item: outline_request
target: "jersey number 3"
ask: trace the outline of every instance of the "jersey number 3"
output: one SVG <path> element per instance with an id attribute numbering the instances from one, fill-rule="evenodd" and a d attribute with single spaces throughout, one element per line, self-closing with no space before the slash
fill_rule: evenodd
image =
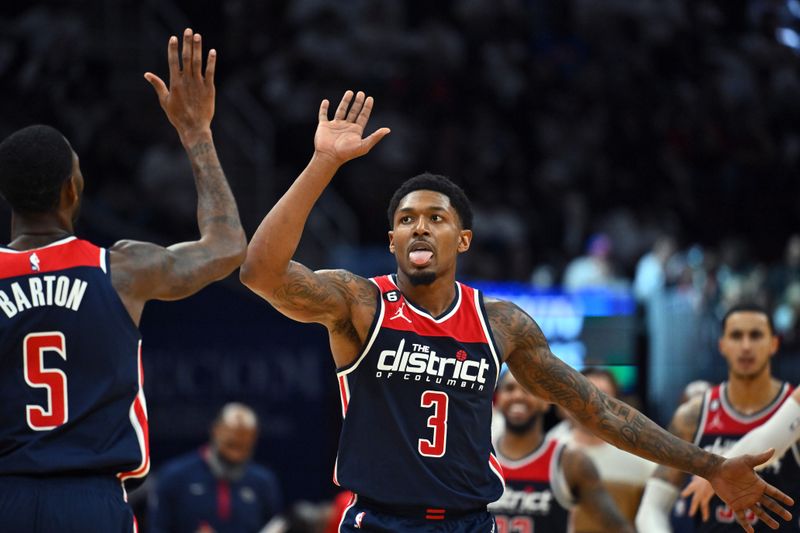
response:
<path id="1" fill-rule="evenodd" d="M 67 358 L 64 335 L 60 332 L 28 333 L 23 342 L 23 353 L 24 375 L 26 383 L 32 388 L 44 388 L 47 392 L 47 403 L 44 408 L 38 405 L 26 404 L 26 413 L 27 423 L 30 428 L 37 431 L 51 430 L 65 423 L 68 418 L 67 393 L 67 378 L 63 370 L 51 368 L 46 370 L 43 363 L 44 353 L 48 351 L 55 351 L 63 360 Z"/>
<path id="2" fill-rule="evenodd" d="M 424 408 L 428 408 L 433 407 L 434 411 L 432 415 L 428 418 L 427 426 L 433 429 L 433 434 L 430 440 L 422 438 L 418 439 L 418 451 L 422 456 L 431 457 L 441 457 L 445 454 L 447 439 L 447 429 L 448 409 L 449 399 L 446 393 L 442 392 L 429 390 L 422 393 L 420 406 Z"/>

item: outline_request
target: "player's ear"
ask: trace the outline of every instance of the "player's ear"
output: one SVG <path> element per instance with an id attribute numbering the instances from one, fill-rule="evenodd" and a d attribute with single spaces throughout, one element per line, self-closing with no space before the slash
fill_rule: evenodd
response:
<path id="1" fill-rule="evenodd" d="M 60 206 L 63 208 L 68 208 L 76 204 L 80 196 L 80 190 L 74 173 L 71 177 L 63 182 L 61 190 Z"/>
<path id="2" fill-rule="evenodd" d="M 472 230 L 461 230 L 459 235 L 458 252 L 461 253 L 465 252 L 469 249 L 473 235 Z"/>
<path id="3" fill-rule="evenodd" d="M 389 245 L 389 249 L 390 253 L 394 254 L 395 252 L 395 247 L 393 237 L 393 232 L 391 229 L 389 232 L 388 230 Z"/>

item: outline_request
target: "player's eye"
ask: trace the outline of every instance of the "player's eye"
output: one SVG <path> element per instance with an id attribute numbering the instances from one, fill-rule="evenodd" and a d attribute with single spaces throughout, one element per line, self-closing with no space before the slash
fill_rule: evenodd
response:
<path id="1" fill-rule="evenodd" d="M 411 222 L 412 221 L 412 217 L 407 215 L 406 216 L 402 216 L 399 221 L 403 224 L 407 224 Z"/>
<path id="2" fill-rule="evenodd" d="M 433 222 L 438 222 L 443 220 L 443 218 L 442 216 L 437 214 L 434 214 L 430 217 Z"/>

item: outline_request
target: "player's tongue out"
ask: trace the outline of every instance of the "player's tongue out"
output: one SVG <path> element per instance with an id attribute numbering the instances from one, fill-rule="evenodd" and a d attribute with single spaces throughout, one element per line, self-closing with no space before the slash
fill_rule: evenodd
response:
<path id="1" fill-rule="evenodd" d="M 412 263 L 416 265 L 423 265 L 427 263 L 431 259 L 433 252 L 426 250 L 418 250 L 410 252 L 409 257 Z"/>

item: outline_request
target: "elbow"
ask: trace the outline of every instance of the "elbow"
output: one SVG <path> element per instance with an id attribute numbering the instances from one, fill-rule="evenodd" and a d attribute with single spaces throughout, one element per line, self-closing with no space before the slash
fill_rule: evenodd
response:
<path id="1" fill-rule="evenodd" d="M 235 269 L 240 267 L 245 262 L 247 253 L 247 245 L 245 236 L 243 231 L 237 235 L 227 238 L 218 245 L 213 256 L 219 280 L 226 277 L 232 273 Z"/>
<path id="2" fill-rule="evenodd" d="M 269 281 L 269 277 L 265 275 L 265 265 L 259 263 L 255 259 L 255 254 L 248 254 L 241 266 L 239 272 L 239 279 L 242 284 L 252 291 L 264 298 L 267 292 Z"/>
<path id="3" fill-rule="evenodd" d="M 239 270 L 239 276 L 240 282 L 248 288 L 253 289 L 256 281 L 256 274 L 255 269 L 251 262 L 249 262 L 245 259 Z"/>

